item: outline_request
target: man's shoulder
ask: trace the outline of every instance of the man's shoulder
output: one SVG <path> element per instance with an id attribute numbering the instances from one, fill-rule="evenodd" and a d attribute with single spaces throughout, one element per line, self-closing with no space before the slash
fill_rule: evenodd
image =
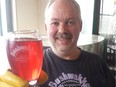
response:
<path id="1" fill-rule="evenodd" d="M 81 55 L 84 56 L 91 57 L 95 57 L 100 58 L 101 56 L 95 53 L 83 50 L 81 50 Z"/>
<path id="2" fill-rule="evenodd" d="M 51 52 L 51 48 L 49 47 L 47 48 L 45 48 L 44 51 L 44 55 L 46 55 L 50 53 Z"/>
<path id="3" fill-rule="evenodd" d="M 81 50 L 81 52 L 80 57 L 86 60 L 93 61 L 99 61 L 99 62 L 103 61 L 103 58 L 99 55 L 95 53 L 90 52 L 83 50 Z"/>

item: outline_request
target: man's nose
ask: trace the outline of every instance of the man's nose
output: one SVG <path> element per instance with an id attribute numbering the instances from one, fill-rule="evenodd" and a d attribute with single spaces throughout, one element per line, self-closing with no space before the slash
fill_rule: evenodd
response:
<path id="1" fill-rule="evenodd" d="M 65 23 L 61 23 L 59 27 L 58 31 L 62 33 L 67 31 L 66 24 Z"/>

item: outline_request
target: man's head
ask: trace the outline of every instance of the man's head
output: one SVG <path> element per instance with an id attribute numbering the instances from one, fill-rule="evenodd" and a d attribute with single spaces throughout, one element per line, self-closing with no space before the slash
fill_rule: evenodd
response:
<path id="1" fill-rule="evenodd" d="M 62 52 L 69 53 L 75 49 L 76 49 L 77 45 L 77 41 L 79 36 L 79 34 L 82 28 L 82 24 L 81 17 L 80 8 L 77 2 L 73 0 L 53 0 L 55 1 L 51 1 L 47 6 L 45 12 L 45 26 L 47 31 L 48 37 L 52 45 L 51 46 L 53 50 L 56 54 L 59 53 L 64 53 Z"/>
<path id="2" fill-rule="evenodd" d="M 77 12 L 79 20 L 81 21 L 81 13 L 79 4 L 74 0 L 66 0 L 74 4 L 76 9 L 78 13 Z M 50 1 L 47 5 L 45 11 L 44 18 L 45 16 L 45 21 L 49 20 L 48 19 L 49 14 L 48 16 L 49 11 L 49 7 L 56 1 L 58 0 L 50 0 Z M 59 7 L 59 9 L 60 9 L 60 8 Z M 73 9 L 72 8 L 72 10 L 73 10 Z"/>

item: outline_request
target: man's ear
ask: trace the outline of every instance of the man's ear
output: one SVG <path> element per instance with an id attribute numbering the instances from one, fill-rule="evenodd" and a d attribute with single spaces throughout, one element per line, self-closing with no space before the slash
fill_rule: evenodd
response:
<path id="1" fill-rule="evenodd" d="M 46 32 L 47 30 L 47 28 L 45 22 L 44 24 Z"/>
<path id="2" fill-rule="evenodd" d="M 82 21 L 80 21 L 80 33 L 82 30 Z"/>

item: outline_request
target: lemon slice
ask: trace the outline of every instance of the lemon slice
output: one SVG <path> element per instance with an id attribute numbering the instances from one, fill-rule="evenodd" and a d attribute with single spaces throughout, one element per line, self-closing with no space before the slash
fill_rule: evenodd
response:
<path id="1" fill-rule="evenodd" d="M 0 76 L 0 80 L 2 81 L 1 84 L 5 85 L 8 84 L 12 86 L 8 86 L 9 87 L 28 87 L 28 82 L 25 80 L 21 78 L 9 71 L 6 71 L 6 73 Z M 7 87 L 7 86 L 5 86 L 3 87 Z M 6 84 L 4 84 L 5 82 Z M 2 87 L 1 85 L 0 87 Z"/>

